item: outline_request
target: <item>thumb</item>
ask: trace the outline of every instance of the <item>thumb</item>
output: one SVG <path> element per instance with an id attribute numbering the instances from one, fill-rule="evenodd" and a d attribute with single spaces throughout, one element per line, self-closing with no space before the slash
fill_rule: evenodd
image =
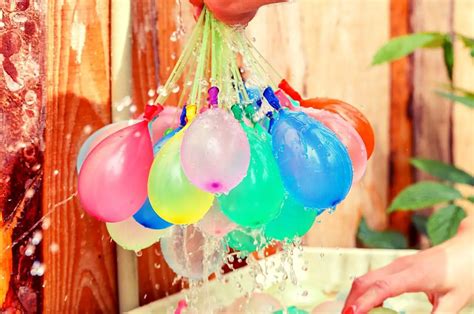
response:
<path id="1" fill-rule="evenodd" d="M 433 308 L 432 314 L 456 313 L 460 312 L 463 308 L 468 302 L 468 297 L 463 295 L 460 291 L 452 291 L 440 297 Z"/>
<path id="2" fill-rule="evenodd" d="M 203 4 L 203 0 L 189 0 L 191 4 L 195 6 L 201 7 L 205 4 Z"/>

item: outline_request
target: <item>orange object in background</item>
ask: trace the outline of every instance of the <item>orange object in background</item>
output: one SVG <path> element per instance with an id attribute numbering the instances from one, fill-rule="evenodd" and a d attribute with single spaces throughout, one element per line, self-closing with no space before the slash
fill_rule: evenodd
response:
<path id="1" fill-rule="evenodd" d="M 339 115 L 353 126 L 362 138 L 366 147 L 367 152 L 367 156 L 369 159 L 374 150 L 375 141 L 373 129 L 371 125 L 364 115 L 357 109 L 351 105 L 340 100 L 327 98 L 314 98 L 310 99 L 300 101 L 302 107 L 308 107 L 330 111 Z"/>
<path id="2" fill-rule="evenodd" d="M 276 244 L 270 245 L 263 250 L 263 256 L 257 252 L 253 252 L 252 255 L 255 259 L 260 260 L 261 260 L 269 256 L 273 255 L 282 250 L 282 244 L 279 242 L 274 243 Z"/>
<path id="3" fill-rule="evenodd" d="M 300 103 L 301 106 L 330 111 L 337 114 L 352 125 L 363 139 L 367 152 L 367 158 L 370 158 L 374 150 L 375 142 L 375 136 L 371 124 L 361 112 L 353 106 L 340 100 L 328 98 L 313 98 L 304 100 L 298 92 L 284 79 L 278 85 L 281 90 L 282 90 L 289 96 Z"/>
<path id="4" fill-rule="evenodd" d="M 0 226 L 0 310 L 6 298 L 7 293 L 9 289 L 10 281 L 10 275 L 12 271 L 12 251 L 10 247 L 11 245 L 11 229 L 9 229 L 5 226 Z M 1 211 L 0 213 L 0 219 L 2 218 Z"/>

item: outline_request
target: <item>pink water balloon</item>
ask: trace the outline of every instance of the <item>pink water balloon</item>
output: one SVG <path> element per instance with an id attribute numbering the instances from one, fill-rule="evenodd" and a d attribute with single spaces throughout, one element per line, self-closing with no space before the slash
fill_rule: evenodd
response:
<path id="1" fill-rule="evenodd" d="M 311 108 L 302 108 L 302 111 L 322 123 L 328 128 L 334 132 L 348 150 L 353 166 L 354 176 L 353 181 L 358 182 L 363 176 L 366 170 L 367 164 L 367 152 L 363 140 L 357 131 L 347 122 L 336 114 L 332 113 L 328 111 Z"/>
<path id="2" fill-rule="evenodd" d="M 118 131 L 108 137 L 98 144 L 89 154 L 85 160 L 79 173 L 78 186 L 79 197 L 85 211 L 100 220 L 107 222 L 117 222 L 125 220 L 134 214 L 142 205 L 145 201 L 147 196 L 147 183 L 149 171 L 153 160 L 153 152 L 151 140 L 148 129 L 148 121 L 143 121 Z"/>
<path id="3" fill-rule="evenodd" d="M 213 205 L 204 217 L 197 223 L 197 227 L 206 234 L 214 237 L 221 238 L 231 231 L 235 229 L 237 225 L 228 219 L 222 212 L 219 205 L 218 201 L 215 199 Z"/>
<path id="4" fill-rule="evenodd" d="M 223 109 L 217 108 L 213 108 L 208 110 L 202 114 L 198 115 L 185 132 L 181 148 L 181 163 L 185 174 L 192 183 L 201 189 L 213 193 L 227 193 L 241 182 L 247 173 L 250 160 L 250 152 L 249 143 L 244 131 L 238 122 L 231 113 Z"/>
<path id="5" fill-rule="evenodd" d="M 170 106 L 164 106 L 164 109 L 159 114 L 157 118 L 153 121 L 152 126 L 152 136 L 153 144 L 160 140 L 163 136 L 166 130 L 170 128 L 175 129 L 179 126 L 180 121 L 179 120 L 181 112 L 181 108 Z"/>
<path id="6" fill-rule="evenodd" d="M 128 120 L 123 121 L 119 121 L 111 124 L 106 125 L 92 133 L 86 141 L 82 145 L 78 154 L 76 165 L 77 174 L 79 173 L 83 163 L 87 157 L 90 152 L 102 141 L 110 135 L 128 126 L 132 125 L 138 121 L 135 120 Z"/>

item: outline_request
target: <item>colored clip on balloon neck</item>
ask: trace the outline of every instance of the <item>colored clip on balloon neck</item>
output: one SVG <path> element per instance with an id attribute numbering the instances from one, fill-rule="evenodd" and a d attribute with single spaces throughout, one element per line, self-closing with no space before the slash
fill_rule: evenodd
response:
<path id="1" fill-rule="evenodd" d="M 248 104 L 244 109 L 245 114 L 248 119 L 253 122 L 254 122 L 254 118 L 256 111 L 256 110 L 253 104 Z"/>
<path id="2" fill-rule="evenodd" d="M 272 132 L 272 129 L 274 125 L 275 120 L 274 117 L 273 112 L 267 112 L 266 116 L 269 118 L 269 122 L 268 131 L 271 135 Z"/>
<path id="3" fill-rule="evenodd" d="M 231 108 L 231 110 L 236 120 L 241 121 L 243 117 L 243 112 L 239 104 L 234 104 Z"/>
<path id="4" fill-rule="evenodd" d="M 159 104 L 155 105 L 146 105 L 144 115 L 144 119 L 148 121 L 152 120 L 160 113 L 164 110 L 163 106 L 162 106 Z"/>
<path id="5" fill-rule="evenodd" d="M 212 86 L 208 91 L 208 99 L 209 107 L 217 107 L 218 103 L 219 88 L 215 86 Z"/>
<path id="6" fill-rule="evenodd" d="M 181 112 L 180 119 L 180 126 L 183 127 L 186 125 L 186 114 L 187 108 L 188 107 L 184 106 Z"/>
<path id="7" fill-rule="evenodd" d="M 268 103 L 276 110 L 278 111 L 282 108 L 281 107 L 280 103 L 273 90 L 271 87 L 267 87 L 264 91 L 263 94 Z"/>
<path id="8" fill-rule="evenodd" d="M 195 117 L 197 113 L 197 106 L 195 105 L 187 105 L 186 108 L 186 118 L 187 122 L 191 122 Z"/>
<path id="9" fill-rule="evenodd" d="M 293 99 L 299 102 L 302 101 L 302 98 L 300 94 L 284 79 L 283 79 L 278 86 L 281 90 L 282 90 Z"/>

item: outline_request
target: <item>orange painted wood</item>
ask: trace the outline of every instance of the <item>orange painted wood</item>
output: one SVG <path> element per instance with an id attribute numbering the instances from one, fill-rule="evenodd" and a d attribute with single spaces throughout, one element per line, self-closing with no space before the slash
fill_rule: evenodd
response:
<path id="1" fill-rule="evenodd" d="M 390 173 L 389 197 L 391 201 L 400 191 L 413 182 L 413 175 L 410 160 L 413 154 L 413 124 L 411 111 L 413 87 L 412 77 L 413 65 L 411 58 L 407 57 L 390 64 L 390 160 Z M 411 33 L 410 18 L 410 9 L 412 4 L 412 0 L 392 0 L 390 3 L 390 33 L 391 37 L 395 37 Z M 390 215 L 390 223 L 391 227 L 406 234 L 408 233 L 410 224 L 411 216 L 411 212 L 396 212 Z"/>
<path id="2" fill-rule="evenodd" d="M 176 17 L 179 13 L 175 0 L 145 0 L 132 2 L 132 65 L 133 87 L 133 101 L 138 107 L 138 112 L 142 111 L 146 103 L 155 99 L 157 86 L 164 84 L 175 64 L 180 52 L 180 42 L 170 40 L 172 35 L 177 29 Z M 176 276 L 166 263 L 161 255 L 160 246 L 157 244 L 152 247 L 142 251 L 142 255 L 138 259 L 139 293 L 141 306 L 181 290 L 182 285 L 181 281 L 175 281 Z M 178 99 L 177 95 L 171 95 L 167 104 L 176 105 Z M 183 3 L 183 10 L 187 8 L 187 3 Z"/>
<path id="3" fill-rule="evenodd" d="M 104 224 L 82 212 L 77 196 L 77 177 L 75 167 L 76 156 L 81 145 L 92 131 L 111 121 L 110 85 L 110 4 L 109 0 L 48 1 L 47 21 L 48 19 L 47 77 L 48 84 L 46 114 L 43 214 L 50 220 L 50 227 L 44 231 L 43 252 L 45 266 L 43 311 L 47 313 L 68 313 L 72 312 L 91 313 L 113 313 L 118 311 L 115 246 L 107 234 Z"/>
<path id="4" fill-rule="evenodd" d="M 42 225 L 36 225 L 41 216 L 41 190 L 43 174 L 43 136 L 44 120 L 42 114 L 44 103 L 42 99 L 45 84 L 43 77 L 44 65 L 42 61 L 44 50 L 44 14 L 28 0 L 21 1 L 0 1 L 0 21 L 2 25 L 0 29 L 0 183 L 0 313 L 15 313 L 38 312 L 41 306 L 42 290 L 41 292 L 42 277 L 30 274 L 34 262 L 41 260 L 41 244 L 31 242 L 34 233 L 39 240 Z"/>

